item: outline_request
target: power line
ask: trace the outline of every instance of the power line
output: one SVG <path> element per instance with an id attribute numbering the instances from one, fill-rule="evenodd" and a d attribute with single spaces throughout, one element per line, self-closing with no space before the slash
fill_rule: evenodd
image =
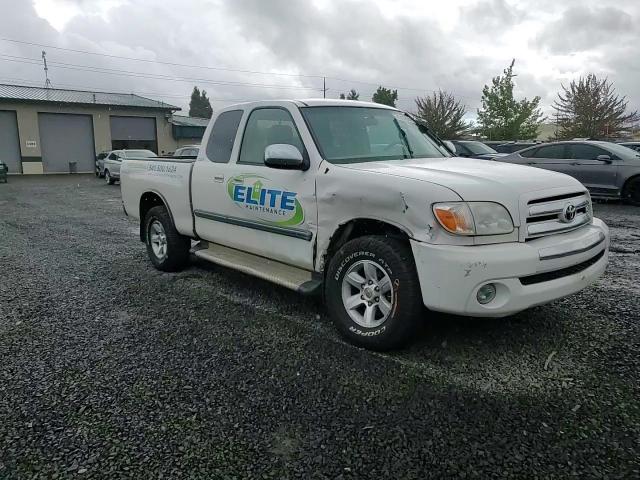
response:
<path id="1" fill-rule="evenodd" d="M 322 78 L 322 75 L 297 74 L 274 72 L 268 72 L 217 67 L 170 62 L 123 56 L 94 52 L 89 51 L 65 48 L 56 46 L 38 43 L 5 38 L 0 38 L 0 41 L 2 41 L 39 47 L 44 47 L 64 51 L 105 57 L 119 59 L 175 66 L 232 72 L 254 74 L 281 76 L 315 78 Z"/>
<path id="2" fill-rule="evenodd" d="M 274 84 L 251 83 L 219 80 L 202 78 L 180 77 L 173 77 L 168 75 L 147 73 L 143 72 L 136 72 L 84 65 L 63 63 L 64 62 L 49 62 L 50 65 L 54 65 L 59 68 L 92 73 L 98 73 L 108 75 L 115 75 L 136 78 L 145 78 L 172 81 L 190 83 L 197 83 L 224 86 L 237 86 L 258 88 L 296 90 L 321 91 L 321 89 L 316 87 Z M 35 65 L 41 65 L 40 62 L 32 58 L 13 56 L 4 54 L 0 54 L 0 60 Z"/>
<path id="3" fill-rule="evenodd" d="M 71 89 L 82 89 L 85 91 L 90 91 L 96 93 L 107 93 L 128 95 L 133 94 L 141 96 L 147 96 L 171 98 L 182 99 L 191 99 L 190 95 L 179 95 L 155 92 L 106 90 L 102 91 L 94 87 L 84 85 L 60 83 L 56 83 L 56 86 Z M 36 80 L 12 77 L 0 77 L 0 81 L 19 82 L 26 84 L 32 84 L 26 86 L 39 86 L 42 84 Z M 224 102 L 249 102 L 265 100 L 265 98 L 254 99 L 238 98 L 214 98 L 208 97 L 209 101 Z"/>
<path id="4" fill-rule="evenodd" d="M 133 94 L 141 96 L 147 96 L 171 98 L 182 99 L 190 99 L 191 95 L 179 95 L 155 92 L 133 91 L 127 91 L 107 90 L 101 91 L 95 87 L 84 85 L 60 83 L 56 83 L 57 87 L 62 87 L 72 89 L 82 89 L 86 91 L 90 91 L 96 93 L 107 93 L 128 95 Z M 268 98 L 256 98 L 252 99 L 242 98 L 214 98 L 208 97 L 209 101 L 222 102 L 251 102 L 265 100 Z M 0 81 L 19 82 L 26 84 L 33 84 L 28 86 L 39 86 L 42 84 L 36 80 L 13 77 L 0 77 Z"/>
<path id="5" fill-rule="evenodd" d="M 82 54 L 132 61 L 136 61 L 148 63 L 154 63 L 164 65 L 175 66 L 242 73 L 307 78 L 312 78 L 337 81 L 346 83 L 376 86 L 385 85 L 389 88 L 399 90 L 407 90 L 425 92 L 426 88 L 389 86 L 384 82 L 372 82 L 321 75 L 309 74 L 294 74 L 274 72 L 268 72 L 217 67 L 170 62 L 109 54 L 59 47 L 51 45 L 25 41 L 0 37 L 0 41 L 33 46 L 38 47 L 42 47 Z"/>

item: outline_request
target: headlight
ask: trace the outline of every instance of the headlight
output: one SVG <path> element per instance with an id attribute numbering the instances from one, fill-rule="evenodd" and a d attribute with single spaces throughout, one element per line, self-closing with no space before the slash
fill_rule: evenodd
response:
<path id="1" fill-rule="evenodd" d="M 497 203 L 489 202 L 450 202 L 446 203 L 438 203 L 433 205 L 433 211 L 437 220 L 444 229 L 451 233 L 458 235 L 494 235 L 511 233 L 514 229 L 513 222 L 509 213 L 504 206 Z"/>

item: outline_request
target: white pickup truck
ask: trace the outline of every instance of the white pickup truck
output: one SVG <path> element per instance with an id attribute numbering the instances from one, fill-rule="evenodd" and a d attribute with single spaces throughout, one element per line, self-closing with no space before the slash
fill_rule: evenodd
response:
<path id="1" fill-rule="evenodd" d="M 208 125 L 197 160 L 161 159 L 125 159 L 120 173 L 124 212 L 140 221 L 140 236 L 156 269 L 175 271 L 185 266 L 191 254 L 304 293 L 321 292 L 336 327 L 352 342 L 373 349 L 393 349 L 411 338 L 419 320 L 434 311 L 481 317 L 502 317 L 578 292 L 594 282 L 605 270 L 608 260 L 609 236 L 607 225 L 593 216 L 590 195 L 582 184 L 567 175 L 524 166 L 452 157 L 430 130 L 403 112 L 382 105 L 354 101 L 308 100 L 245 103 L 220 110 Z"/>

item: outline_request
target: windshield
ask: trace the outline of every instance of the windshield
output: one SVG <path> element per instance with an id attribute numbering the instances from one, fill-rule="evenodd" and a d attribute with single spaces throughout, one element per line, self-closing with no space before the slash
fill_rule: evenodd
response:
<path id="1" fill-rule="evenodd" d="M 397 111 L 371 107 L 333 107 L 305 107 L 301 109 L 304 116 L 324 158 L 331 163 L 355 163 L 413 158 L 440 158 L 450 156 L 444 147 L 440 147 L 426 132 L 407 115 Z"/>
<path id="2" fill-rule="evenodd" d="M 149 150 L 127 150 L 123 152 L 125 157 L 128 158 L 148 158 L 157 157 L 157 155 L 153 152 Z"/>
<path id="3" fill-rule="evenodd" d="M 495 150 L 484 144 L 480 142 L 460 142 L 474 154 L 493 154 L 497 153 Z"/>
<path id="4" fill-rule="evenodd" d="M 607 143 L 603 145 L 606 148 L 622 159 L 636 159 L 640 158 L 640 153 L 636 151 L 629 147 L 624 146 L 617 144 L 607 142 Z"/>

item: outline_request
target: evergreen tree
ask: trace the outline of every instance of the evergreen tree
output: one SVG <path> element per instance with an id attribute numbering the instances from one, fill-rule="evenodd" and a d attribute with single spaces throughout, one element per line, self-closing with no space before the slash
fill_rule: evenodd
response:
<path id="1" fill-rule="evenodd" d="M 514 75 L 513 70 L 515 58 L 508 68 L 504 70 L 504 75 L 493 78 L 491 86 L 485 85 L 483 89 L 482 102 L 482 108 L 478 110 L 479 132 L 488 139 L 503 140 L 533 139 L 537 137 L 538 131 L 544 119 L 539 107 L 540 97 L 536 96 L 531 100 L 523 99 L 519 101 L 515 100 L 513 94 L 514 84 L 513 79 Z"/>
<path id="2" fill-rule="evenodd" d="M 211 118 L 213 111 L 209 100 L 204 90 L 200 91 L 195 85 L 191 95 L 189 112 L 189 116 L 201 118 Z"/>
<path id="3" fill-rule="evenodd" d="M 379 86 L 375 93 L 373 95 L 372 100 L 373 102 L 390 106 L 395 107 L 398 96 L 397 90 L 393 90 L 385 88 L 386 87 Z"/>

